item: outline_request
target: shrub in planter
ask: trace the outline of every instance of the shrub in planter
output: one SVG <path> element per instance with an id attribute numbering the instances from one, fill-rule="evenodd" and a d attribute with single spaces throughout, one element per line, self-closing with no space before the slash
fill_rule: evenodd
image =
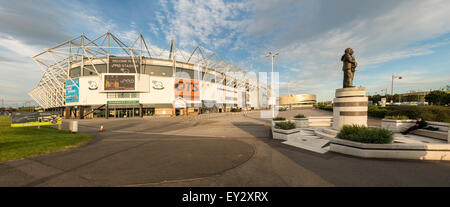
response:
<path id="1" fill-rule="evenodd" d="M 401 115 L 398 115 L 394 116 L 386 116 L 385 119 L 398 120 L 407 120 L 410 118 L 407 116 Z"/>
<path id="2" fill-rule="evenodd" d="M 283 117 L 276 117 L 272 119 L 274 120 L 272 121 L 284 121 L 287 119 Z"/>
<path id="3" fill-rule="evenodd" d="M 392 143 L 394 139 L 393 132 L 390 131 L 386 129 L 370 128 L 363 126 L 351 125 L 353 126 L 346 125 L 344 126 L 343 126 L 339 133 L 338 132 L 337 138 L 363 143 L 380 144 L 385 144 Z"/>
<path id="4" fill-rule="evenodd" d="M 302 114 L 297 114 L 297 115 L 293 117 L 295 118 L 306 118 L 306 116 Z"/>
<path id="5" fill-rule="evenodd" d="M 293 122 L 285 121 L 287 122 L 280 122 L 276 123 L 272 129 L 272 135 L 273 139 L 284 140 L 288 140 L 291 138 L 298 136 L 298 135 L 300 132 L 300 130 L 296 128 L 296 124 Z"/>
<path id="6" fill-rule="evenodd" d="M 276 123 L 285 122 L 289 121 L 285 119 L 287 118 L 281 117 L 276 117 L 272 119 L 272 127 L 274 127 Z"/>
<path id="7" fill-rule="evenodd" d="M 281 129 L 286 130 L 295 129 L 296 127 L 296 126 L 295 122 L 279 122 L 281 123 L 276 123 L 275 126 L 276 129 Z"/>

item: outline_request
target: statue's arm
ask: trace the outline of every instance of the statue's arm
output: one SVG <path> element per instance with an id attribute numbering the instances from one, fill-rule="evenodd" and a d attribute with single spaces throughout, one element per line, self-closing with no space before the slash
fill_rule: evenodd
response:
<path id="1" fill-rule="evenodd" d="M 353 58 L 353 57 L 348 54 L 346 54 L 345 57 L 345 61 L 347 61 L 354 64 L 356 63 Z"/>

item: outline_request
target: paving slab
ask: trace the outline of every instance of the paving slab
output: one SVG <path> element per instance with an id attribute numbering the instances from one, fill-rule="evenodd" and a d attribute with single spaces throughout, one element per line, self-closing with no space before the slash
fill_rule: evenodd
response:
<path id="1" fill-rule="evenodd" d="M 80 148 L 28 159 L 0 163 L 0 186 L 446 186 L 450 186 L 450 162 L 382 160 L 370 160 L 352 157 L 329 152 L 323 154 L 287 145 L 277 140 L 271 139 L 271 121 L 260 117 L 257 111 L 242 115 L 224 115 L 199 119 L 171 118 L 146 118 L 78 120 L 80 132 L 96 134 L 94 141 Z M 308 109 L 292 112 L 292 116 L 298 113 L 322 116 L 326 114 Z M 100 125 L 104 125 L 105 133 L 98 132 Z"/>

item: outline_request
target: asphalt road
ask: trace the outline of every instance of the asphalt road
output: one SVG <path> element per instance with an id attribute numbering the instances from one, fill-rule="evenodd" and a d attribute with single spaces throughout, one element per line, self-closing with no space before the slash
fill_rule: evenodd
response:
<path id="1" fill-rule="evenodd" d="M 223 114 L 197 117 L 110 119 L 79 120 L 79 128 L 81 132 L 97 134 L 95 140 L 80 148 L 33 158 L 0 163 L 0 186 L 450 186 L 450 162 L 365 159 L 346 156 L 331 152 L 322 155 L 282 144 L 281 142 L 270 138 L 270 120 L 259 118 L 259 112 L 251 112 L 245 115 L 239 114 Z M 290 117 L 298 113 L 309 115 L 330 115 L 329 112 L 313 110 L 281 112 L 281 116 Z M 379 125 L 379 120 L 369 120 L 370 125 Z M 101 124 L 106 130 L 101 133 L 97 132 Z"/>

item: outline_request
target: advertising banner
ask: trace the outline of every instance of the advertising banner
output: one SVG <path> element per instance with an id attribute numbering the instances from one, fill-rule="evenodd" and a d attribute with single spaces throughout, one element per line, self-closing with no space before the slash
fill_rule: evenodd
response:
<path id="1" fill-rule="evenodd" d="M 200 101 L 200 91 L 199 87 L 200 85 L 198 80 L 182 79 L 177 79 L 179 78 L 175 79 L 175 98 L 181 98 L 185 100 L 186 101 Z"/>
<path id="2" fill-rule="evenodd" d="M 135 76 L 133 75 L 105 75 L 104 77 L 105 85 L 104 90 L 135 90 Z"/>
<path id="3" fill-rule="evenodd" d="M 67 80 L 66 83 L 66 97 L 65 99 L 66 103 L 70 103 L 79 102 L 79 78 L 76 78 L 72 80 Z"/>
<path id="4" fill-rule="evenodd" d="M 12 120 L 11 127 L 27 127 L 34 126 L 53 125 L 60 125 L 62 122 L 62 120 L 57 112 L 14 112 L 12 115 Z"/>
<path id="5" fill-rule="evenodd" d="M 116 58 L 110 57 L 109 62 L 109 73 L 136 73 L 140 73 L 140 63 L 138 58 L 134 59 L 134 62 L 132 58 Z M 137 72 L 136 71 L 137 68 Z"/>

